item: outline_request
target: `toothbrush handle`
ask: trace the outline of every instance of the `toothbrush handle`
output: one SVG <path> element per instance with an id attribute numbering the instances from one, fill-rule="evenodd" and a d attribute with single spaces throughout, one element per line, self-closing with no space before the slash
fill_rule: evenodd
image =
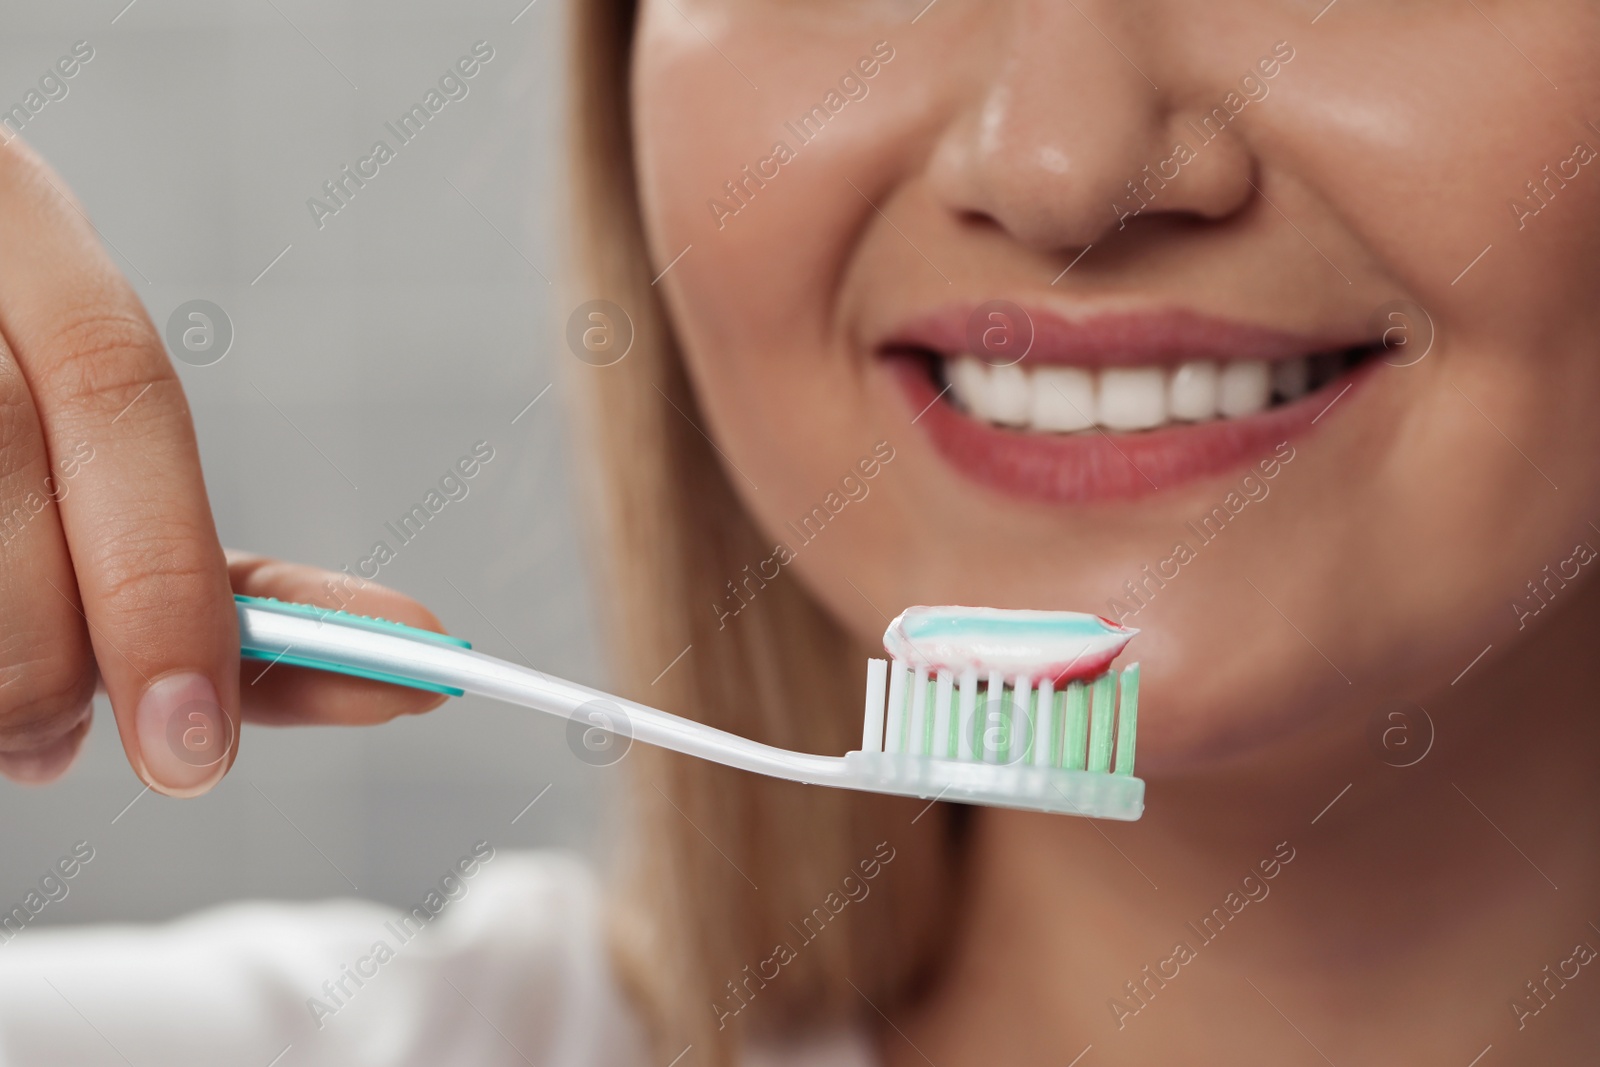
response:
<path id="1" fill-rule="evenodd" d="M 347 674 L 458 696 L 474 693 L 570 719 L 583 715 L 584 722 L 645 742 L 740 769 L 816 784 L 829 784 L 846 775 L 843 759 L 795 752 L 766 745 L 694 721 L 477 652 L 464 640 L 383 620 L 306 605 L 236 595 L 242 657 Z"/>
<path id="2" fill-rule="evenodd" d="M 304 605 L 236 596 L 243 657 L 349 674 L 455 695 L 478 694 L 547 713 L 734 768 L 804 783 L 915 797 L 989 804 L 1125 820 L 1138 818 L 1143 809 L 1144 782 L 1129 775 L 925 758 L 905 753 L 853 752 L 843 757 L 819 756 L 777 748 L 474 651 L 462 640 L 385 621 Z"/>
<path id="3" fill-rule="evenodd" d="M 449 647 L 470 650 L 471 644 L 463 639 L 377 618 L 324 609 L 317 606 L 235 594 L 242 658 L 267 661 L 269 668 L 280 663 L 351 675 L 461 697 L 465 690 L 448 682 L 420 677 L 409 671 L 411 647 Z"/>

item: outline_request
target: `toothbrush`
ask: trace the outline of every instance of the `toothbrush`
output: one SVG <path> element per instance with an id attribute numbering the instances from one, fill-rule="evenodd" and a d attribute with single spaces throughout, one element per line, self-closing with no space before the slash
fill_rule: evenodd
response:
<path id="1" fill-rule="evenodd" d="M 1109 665 L 1137 631 L 1095 616 L 1069 612 L 915 607 L 895 618 L 884 635 L 887 659 L 868 659 L 862 747 L 843 756 L 824 756 L 781 749 L 474 651 L 466 640 L 393 622 L 307 605 L 239 595 L 236 600 L 243 657 L 358 676 L 455 696 L 473 693 L 556 715 L 729 767 L 803 783 L 922 798 L 1129 821 L 1143 814 L 1144 781 L 1132 776 L 1139 676 L 1137 663 L 1117 671 Z"/>

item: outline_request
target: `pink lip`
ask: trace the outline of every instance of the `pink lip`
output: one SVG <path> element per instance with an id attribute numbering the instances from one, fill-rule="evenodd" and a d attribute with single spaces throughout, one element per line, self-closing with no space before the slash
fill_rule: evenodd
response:
<path id="1" fill-rule="evenodd" d="M 1090 432 L 1056 435 L 999 428 L 966 415 L 939 393 L 912 349 L 952 354 L 971 350 L 965 335 L 970 309 L 954 308 L 917 321 L 891 335 L 879 349 L 909 404 L 909 414 L 942 456 L 964 475 L 1008 495 L 1048 503 L 1083 503 L 1137 499 L 1270 460 L 1281 444 L 1298 440 L 1339 407 L 1351 405 L 1375 367 L 1373 360 L 1297 401 L 1247 417 L 1177 425 L 1135 433 Z M 1047 313 L 1031 312 L 1036 337 L 1024 361 L 1094 366 L 1173 364 L 1189 360 L 1285 359 L 1359 346 L 1370 339 L 1359 337 L 1310 338 L 1209 318 L 1185 310 L 1147 314 L 1115 314 L 1074 321 Z"/>
<path id="2" fill-rule="evenodd" d="M 1069 364 L 1088 367 L 1127 365 L 1175 364 L 1192 360 L 1280 360 L 1371 343 L 1372 337 L 1356 334 L 1305 336 L 1224 320 L 1181 309 L 1105 313 L 1074 320 L 1040 309 L 1019 308 L 1025 323 L 1032 323 L 1033 339 L 1025 357 L 1026 362 Z M 982 305 L 954 305 L 907 324 L 888 335 L 878 345 L 879 350 L 917 348 L 949 355 L 975 351 L 968 338 L 970 321 Z"/>

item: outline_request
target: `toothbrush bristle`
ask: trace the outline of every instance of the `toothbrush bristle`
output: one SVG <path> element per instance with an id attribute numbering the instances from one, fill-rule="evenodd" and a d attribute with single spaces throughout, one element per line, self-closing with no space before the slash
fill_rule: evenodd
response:
<path id="1" fill-rule="evenodd" d="M 970 668 L 957 678 L 947 670 L 933 671 L 898 661 L 869 660 L 863 751 L 1012 766 L 1026 766 L 1132 776 L 1137 722 L 1138 665 L 1108 670 L 1093 678 L 1072 680 L 1059 690 L 1047 679 L 1034 686 L 1027 676 L 1007 678 L 995 671 L 983 676 Z"/>
<path id="2" fill-rule="evenodd" d="M 869 668 L 862 750 L 846 754 L 833 779 L 848 787 L 901 796 L 1120 820 L 1137 820 L 1143 812 L 1145 783 L 1133 775 L 1138 691 L 1138 665 L 1116 670 L 1110 666 L 1136 631 L 1083 613 L 952 607 L 913 607 L 890 623 L 883 640 L 889 660 L 872 660 Z"/>

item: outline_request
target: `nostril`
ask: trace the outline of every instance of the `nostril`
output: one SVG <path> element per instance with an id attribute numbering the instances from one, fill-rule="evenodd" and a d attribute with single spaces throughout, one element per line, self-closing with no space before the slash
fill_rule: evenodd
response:
<path id="1" fill-rule="evenodd" d="M 970 210 L 959 210 L 956 214 L 958 223 L 962 228 L 970 230 L 1003 230 L 1003 226 L 996 218 L 984 211 Z"/>

